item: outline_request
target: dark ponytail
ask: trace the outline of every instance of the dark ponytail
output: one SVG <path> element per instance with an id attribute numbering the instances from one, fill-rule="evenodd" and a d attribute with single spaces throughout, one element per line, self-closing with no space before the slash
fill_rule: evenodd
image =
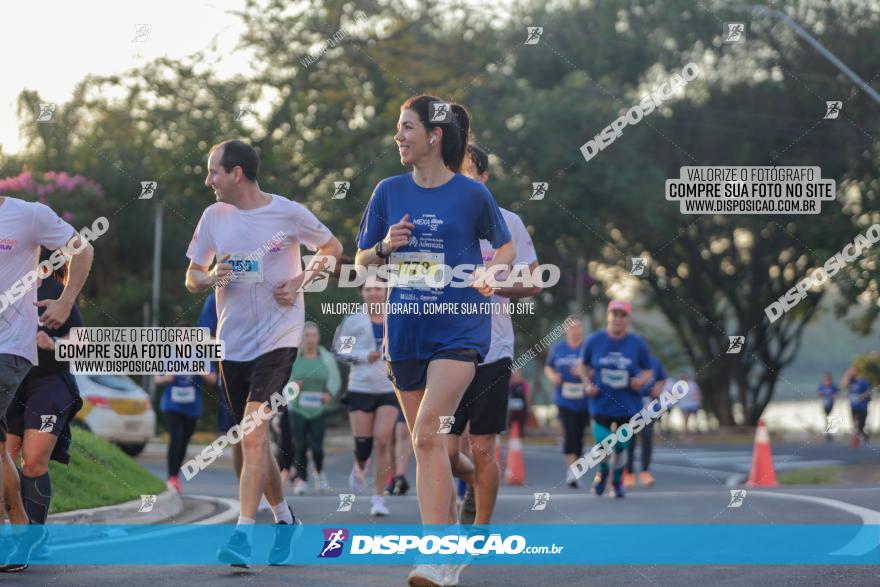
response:
<path id="1" fill-rule="evenodd" d="M 470 130 L 470 123 L 469 116 L 465 108 L 458 104 L 452 104 L 451 108 L 453 116 L 453 125 L 458 131 L 457 141 L 447 141 L 445 132 L 442 147 L 442 151 L 444 162 L 451 171 L 458 173 L 460 172 L 465 158 L 468 142 Z M 453 132 L 447 134 L 456 134 Z"/>
<path id="2" fill-rule="evenodd" d="M 465 159 L 470 131 L 470 125 L 469 114 L 463 106 L 454 103 L 450 104 L 451 114 L 449 121 L 445 122 L 430 122 L 430 103 L 435 102 L 445 102 L 439 98 L 426 95 L 420 95 L 409 98 L 401 107 L 401 111 L 408 109 L 415 112 L 428 132 L 434 128 L 439 127 L 443 129 L 441 144 L 441 153 L 444 163 L 449 170 L 456 173 L 460 173 Z"/>

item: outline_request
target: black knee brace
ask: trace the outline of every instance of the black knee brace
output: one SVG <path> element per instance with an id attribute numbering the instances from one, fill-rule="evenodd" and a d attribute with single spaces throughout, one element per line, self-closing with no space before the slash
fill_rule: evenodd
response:
<path id="1" fill-rule="evenodd" d="M 361 463 L 365 463 L 371 456 L 373 445 L 373 437 L 354 437 L 355 445 L 355 458 Z"/>

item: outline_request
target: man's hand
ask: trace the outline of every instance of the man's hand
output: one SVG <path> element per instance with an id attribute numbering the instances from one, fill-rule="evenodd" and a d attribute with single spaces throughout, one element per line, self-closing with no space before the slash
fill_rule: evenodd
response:
<path id="1" fill-rule="evenodd" d="M 369 351 L 367 359 L 369 364 L 370 363 L 371 364 L 375 362 L 380 358 L 382 357 L 381 352 L 377 351 Z"/>
<path id="2" fill-rule="evenodd" d="M 485 267 L 479 266 L 476 267 L 471 276 L 472 279 L 471 286 L 484 296 L 491 297 L 495 290 L 490 284 L 490 282 L 494 282 L 494 276 L 488 273 Z"/>
<path id="3" fill-rule="evenodd" d="M 231 274 L 233 274 L 232 265 L 226 262 L 228 260 L 230 255 L 227 254 L 222 257 L 214 266 L 209 273 L 211 286 L 215 287 L 222 283 L 221 287 L 226 285 L 232 278 Z"/>
<path id="4" fill-rule="evenodd" d="M 322 392 L 321 398 L 322 404 L 326 404 L 330 402 L 331 400 L 331 395 L 327 392 Z"/>
<path id="5" fill-rule="evenodd" d="M 40 319 L 40 324 L 49 329 L 59 329 L 67 320 L 72 309 L 72 303 L 60 299 L 56 300 L 43 300 L 33 303 L 38 307 L 46 308 Z"/>
<path id="6" fill-rule="evenodd" d="M 306 273 L 302 273 L 294 279 L 279 284 L 273 291 L 273 296 L 275 300 L 279 305 L 289 307 L 294 305 L 298 294 L 298 290 L 300 289 Z"/>
<path id="7" fill-rule="evenodd" d="M 585 395 L 589 397 L 595 397 L 599 392 L 599 388 L 591 382 L 584 382 Z"/>
<path id="8" fill-rule="evenodd" d="M 39 349 L 49 351 L 53 351 L 55 347 L 54 340 L 44 331 L 41 330 L 37 332 L 36 341 L 37 345 Z"/>

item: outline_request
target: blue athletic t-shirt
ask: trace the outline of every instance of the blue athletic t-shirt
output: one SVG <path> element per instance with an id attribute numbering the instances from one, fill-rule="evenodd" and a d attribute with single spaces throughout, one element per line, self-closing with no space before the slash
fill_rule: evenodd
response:
<path id="1" fill-rule="evenodd" d="M 589 402 L 584 392 L 583 381 L 571 371 L 578 363 L 583 343 L 574 347 L 569 346 L 567 339 L 556 342 L 549 350 L 545 365 L 550 367 L 562 376 L 562 382 L 554 388 L 554 402 L 557 406 L 578 412 L 589 412 Z"/>
<path id="2" fill-rule="evenodd" d="M 643 401 L 643 405 L 651 401 L 650 395 L 656 382 L 667 379 L 667 374 L 662 364 L 657 357 L 651 355 L 650 360 L 652 373 L 651 377 L 639 393 Z"/>
<path id="3" fill-rule="evenodd" d="M 819 395 L 826 399 L 830 399 L 834 397 L 838 392 L 838 387 L 833 383 L 829 385 L 820 384 L 817 390 Z"/>
<path id="4" fill-rule="evenodd" d="M 820 384 L 817 390 L 818 394 L 822 397 L 823 401 L 823 405 L 827 407 L 833 405 L 834 399 L 838 392 L 838 387 L 833 383 L 829 385 Z"/>
<path id="5" fill-rule="evenodd" d="M 870 383 L 864 378 L 858 377 L 850 380 L 848 387 L 851 404 L 852 409 L 858 411 L 866 411 L 870 400 L 870 395 L 866 393 L 870 390 Z M 864 399 L 858 399 L 862 394 L 866 394 Z"/>
<path id="6" fill-rule="evenodd" d="M 376 323 L 372 323 L 372 328 L 375 342 L 376 350 L 381 350 L 382 345 L 384 336 L 384 323 L 382 322 Z"/>
<path id="7" fill-rule="evenodd" d="M 210 329 L 211 336 L 215 336 L 217 328 L 217 316 L 216 299 L 213 290 L 210 295 L 206 297 L 204 304 L 197 323 L 197 327 L 205 327 Z"/>
<path id="8" fill-rule="evenodd" d="M 478 266 L 483 265 L 479 241 L 484 238 L 497 249 L 511 240 L 511 235 L 496 203 L 485 185 L 456 173 L 446 184 L 431 189 L 416 185 L 411 173 L 383 179 L 376 187 L 361 221 L 357 242 L 359 249 L 370 249 L 386 236 L 390 226 L 398 222 L 407 214 L 414 227 L 409 243 L 391 254 L 387 262 L 406 267 L 445 265 L 453 268 L 463 264 Z M 387 357 L 390 361 L 413 360 L 427 360 L 440 351 L 471 349 L 477 350 L 481 360 L 488 353 L 491 335 L 491 315 L 484 303 L 491 301 L 472 287 L 454 287 L 432 288 L 411 283 L 391 288 L 388 300 L 390 304 L 405 304 L 407 308 L 418 308 L 419 314 L 390 311 L 387 317 L 388 339 Z M 448 312 L 442 313 L 426 313 L 427 305 L 444 303 L 466 304 L 480 312 L 473 314 Z"/>
<path id="9" fill-rule="evenodd" d="M 176 375 L 173 382 L 167 385 L 160 402 L 160 411 L 175 411 L 191 418 L 199 418 L 201 411 L 200 377 L 194 375 Z"/>
<path id="10" fill-rule="evenodd" d="M 604 330 L 593 332 L 584 345 L 581 355 L 582 362 L 594 370 L 593 382 L 599 389 L 599 393 L 590 399 L 590 410 L 593 416 L 600 415 L 608 417 L 630 417 L 639 411 L 642 407 L 639 391 L 630 389 L 630 378 L 638 375 L 642 370 L 651 369 L 650 356 L 647 345 L 641 337 L 633 333 L 628 333 L 619 339 L 614 339 Z"/>

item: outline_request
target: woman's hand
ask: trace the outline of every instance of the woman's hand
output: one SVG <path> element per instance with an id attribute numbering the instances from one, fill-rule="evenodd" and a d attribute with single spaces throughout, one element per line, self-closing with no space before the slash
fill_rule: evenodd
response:
<path id="1" fill-rule="evenodd" d="M 409 216 L 407 212 L 399 222 L 390 226 L 387 234 L 383 241 L 384 254 L 390 254 L 408 243 L 415 225 L 408 221 Z"/>

